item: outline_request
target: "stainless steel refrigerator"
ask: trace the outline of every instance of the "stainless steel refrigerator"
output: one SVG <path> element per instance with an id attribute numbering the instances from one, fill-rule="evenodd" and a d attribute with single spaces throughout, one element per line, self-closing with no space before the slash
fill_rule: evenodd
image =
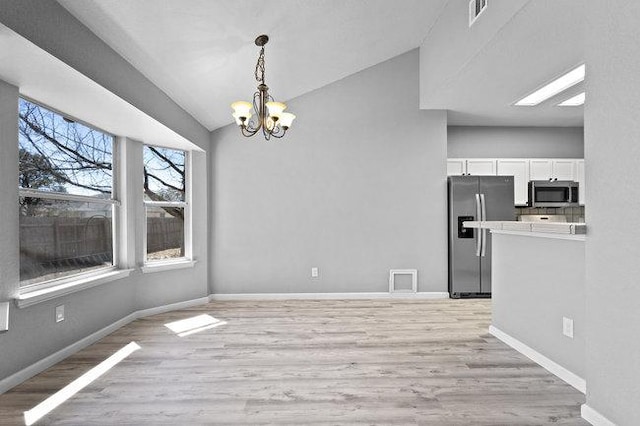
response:
<path id="1" fill-rule="evenodd" d="M 491 291 L 491 236 L 488 230 L 469 229 L 462 226 L 464 221 L 508 221 L 515 220 L 514 194 L 514 178 L 510 176 L 449 176 L 448 181 L 449 266 L 449 293 L 452 298 L 469 297 L 490 297 Z"/>

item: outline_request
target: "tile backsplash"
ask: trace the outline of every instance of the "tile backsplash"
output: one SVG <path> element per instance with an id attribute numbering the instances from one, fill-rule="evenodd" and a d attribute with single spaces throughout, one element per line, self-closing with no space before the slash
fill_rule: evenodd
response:
<path id="1" fill-rule="evenodd" d="M 584 222 L 585 213 L 585 209 L 584 205 L 579 207 L 551 208 L 540 208 L 520 207 L 516 207 L 516 214 L 517 218 L 521 215 L 543 215 L 547 214 L 552 215 L 565 215 L 568 222 Z"/>

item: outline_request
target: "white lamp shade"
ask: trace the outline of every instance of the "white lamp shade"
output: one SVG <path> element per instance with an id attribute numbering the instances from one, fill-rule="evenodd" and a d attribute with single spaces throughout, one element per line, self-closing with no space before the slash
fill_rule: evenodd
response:
<path id="1" fill-rule="evenodd" d="M 238 101 L 233 103 L 232 102 L 231 106 L 234 111 L 234 118 L 236 114 L 240 117 L 243 116 L 249 118 L 251 115 L 252 104 L 250 102 L 242 101 Z"/>
<path id="2" fill-rule="evenodd" d="M 267 109 L 268 107 L 269 114 L 271 117 L 280 118 L 283 112 L 287 107 L 284 103 L 271 101 L 266 103 Z"/>
<path id="3" fill-rule="evenodd" d="M 272 131 L 275 127 L 275 122 L 272 117 L 267 117 L 265 124 L 267 130 Z"/>
<path id="4" fill-rule="evenodd" d="M 243 124 L 243 120 L 240 118 L 243 117 L 245 118 L 245 123 L 250 119 L 252 115 L 251 112 L 246 113 L 238 113 L 236 112 L 231 115 L 233 116 L 235 120 L 237 125 L 241 125 Z"/>
<path id="5" fill-rule="evenodd" d="M 285 112 L 280 115 L 279 123 L 281 126 L 289 128 L 296 117 L 294 114 Z"/>

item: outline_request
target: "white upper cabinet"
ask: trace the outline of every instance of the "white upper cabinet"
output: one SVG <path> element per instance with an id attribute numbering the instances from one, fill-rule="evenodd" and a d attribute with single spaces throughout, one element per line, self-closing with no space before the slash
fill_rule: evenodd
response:
<path id="1" fill-rule="evenodd" d="M 548 159 L 530 159 L 530 171 L 529 180 L 550 180 L 553 176 L 553 164 L 552 160 Z"/>
<path id="2" fill-rule="evenodd" d="M 447 159 L 447 176 L 460 176 L 466 174 L 466 159 Z"/>
<path id="3" fill-rule="evenodd" d="M 458 175 L 473 175 L 477 176 L 490 175 L 496 175 L 497 171 L 496 165 L 497 161 L 496 159 L 469 159 L 449 158 L 447 161 L 447 176 Z"/>
<path id="4" fill-rule="evenodd" d="M 547 180 L 551 179 L 576 181 L 576 168 L 578 159 L 530 159 L 530 180 Z"/>
<path id="5" fill-rule="evenodd" d="M 553 178 L 560 180 L 567 180 L 571 181 L 576 180 L 576 170 L 577 160 L 573 159 L 553 159 L 552 162 L 553 174 Z"/>
<path id="6" fill-rule="evenodd" d="M 497 159 L 497 174 L 503 176 L 514 176 L 514 200 L 516 205 L 527 205 L 528 201 L 528 184 L 530 172 L 529 171 L 529 159 Z"/>
<path id="7" fill-rule="evenodd" d="M 497 175 L 497 159 L 467 159 L 467 174 L 472 175 L 478 176 L 489 175 Z"/>
<path id="8" fill-rule="evenodd" d="M 579 205 L 585 205 L 585 160 L 576 160 L 576 180 L 579 184 Z"/>
<path id="9" fill-rule="evenodd" d="M 547 180 L 551 179 L 575 181 L 579 183 L 579 204 L 584 206 L 585 196 L 584 159 L 523 159 L 501 158 L 497 159 L 485 158 L 448 158 L 447 163 L 447 175 L 473 175 L 478 176 L 493 175 L 514 176 L 514 198 L 516 206 L 523 206 L 528 204 L 528 181 L 533 180 Z"/>

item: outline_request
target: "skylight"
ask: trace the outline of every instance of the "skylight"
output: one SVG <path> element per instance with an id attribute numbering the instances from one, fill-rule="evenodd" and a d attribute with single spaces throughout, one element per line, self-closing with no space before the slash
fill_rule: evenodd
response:
<path id="1" fill-rule="evenodd" d="M 583 92 L 571 98 L 570 98 L 559 104 L 557 105 L 560 106 L 580 106 L 584 104 L 585 100 L 585 92 Z"/>
<path id="2" fill-rule="evenodd" d="M 583 81 L 585 77 L 585 64 L 583 64 L 572 70 L 520 100 L 514 105 L 521 106 L 534 106 L 554 96 Z"/>

